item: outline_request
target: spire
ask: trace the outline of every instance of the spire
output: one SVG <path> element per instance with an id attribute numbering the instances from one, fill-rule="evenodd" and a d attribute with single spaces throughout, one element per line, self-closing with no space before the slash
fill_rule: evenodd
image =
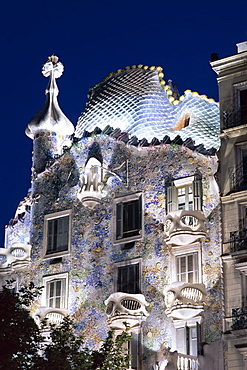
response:
<path id="1" fill-rule="evenodd" d="M 49 77 L 49 82 L 45 92 L 46 96 L 46 100 L 44 106 L 40 110 L 30 121 L 26 129 L 26 135 L 32 139 L 33 139 L 38 132 L 43 131 L 50 131 L 57 134 L 60 134 L 64 137 L 72 135 L 74 131 L 74 127 L 70 120 L 66 117 L 60 108 L 57 100 L 57 96 L 59 91 L 56 83 L 56 79 L 62 75 L 64 68 L 63 64 L 60 62 L 58 62 L 58 57 L 54 55 L 48 57 L 48 61 L 44 64 L 42 69 L 42 73 L 45 77 Z"/>

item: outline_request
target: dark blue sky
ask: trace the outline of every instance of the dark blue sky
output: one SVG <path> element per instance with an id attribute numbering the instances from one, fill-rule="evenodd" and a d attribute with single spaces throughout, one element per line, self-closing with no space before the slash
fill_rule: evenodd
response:
<path id="1" fill-rule="evenodd" d="M 187 88 L 218 100 L 216 77 L 209 64 L 210 54 L 216 52 L 222 57 L 236 53 L 235 44 L 247 40 L 247 0 L 225 1 L 221 0 L 195 1 L 173 1 L 161 0 L 151 1 L 127 0 L 119 2 L 112 0 L 95 0 L 90 2 L 81 0 L 60 1 L 34 0 L 2 0 L 0 7 L 0 39 L 1 57 L 0 61 L 1 85 L 1 147 L 0 168 L 1 172 L 0 193 L 0 246 L 3 245 L 4 225 L 13 217 L 19 201 L 25 196 L 30 185 L 30 177 L 32 141 L 25 136 L 24 130 L 29 120 L 43 105 L 45 98 L 44 92 L 47 82 L 41 73 L 41 67 L 49 55 L 54 54 L 58 55 L 65 68 L 64 74 L 58 81 L 60 91 L 59 102 L 63 111 L 74 124 L 85 106 L 89 87 L 99 82 L 109 73 L 133 64 L 158 65 L 163 66 L 166 82 L 170 77 L 178 86 L 181 94 Z"/>

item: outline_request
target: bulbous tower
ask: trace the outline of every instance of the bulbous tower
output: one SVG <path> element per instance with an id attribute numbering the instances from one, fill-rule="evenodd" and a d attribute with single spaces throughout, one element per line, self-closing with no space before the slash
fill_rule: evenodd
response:
<path id="1" fill-rule="evenodd" d="M 49 82 L 45 91 L 46 99 L 44 106 L 39 111 L 29 122 L 26 129 L 26 135 L 34 141 L 33 162 L 34 171 L 38 174 L 44 171 L 47 165 L 53 162 L 55 157 L 62 154 L 64 146 L 69 146 L 71 142 L 70 138 L 74 131 L 74 127 L 70 120 L 66 117 L 60 108 L 57 99 L 58 93 L 59 91 L 56 82 L 56 78 L 58 78 L 62 75 L 64 68 L 62 63 L 57 61 L 59 57 L 52 55 L 44 65 L 42 69 L 42 72 L 45 77 L 49 77 Z"/>

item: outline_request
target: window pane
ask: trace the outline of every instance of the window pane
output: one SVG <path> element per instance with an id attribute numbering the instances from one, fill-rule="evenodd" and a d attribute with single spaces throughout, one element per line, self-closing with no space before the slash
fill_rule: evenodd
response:
<path id="1" fill-rule="evenodd" d="M 132 264 L 134 265 L 123 266 L 118 268 L 118 277 L 117 288 L 118 292 L 122 292 L 135 294 L 139 293 L 139 264 Z"/>
<path id="2" fill-rule="evenodd" d="M 182 257 L 180 258 L 181 264 L 181 273 L 187 272 L 186 271 L 186 257 Z"/>
<path id="3" fill-rule="evenodd" d="M 197 328 L 195 327 L 191 327 L 189 333 L 190 338 L 189 349 L 189 354 L 193 356 L 197 356 Z"/>
<path id="4" fill-rule="evenodd" d="M 141 223 L 142 215 L 142 209 L 141 205 L 142 199 L 140 196 L 138 199 L 132 201 L 121 203 L 121 202 L 116 204 L 116 239 L 126 238 L 134 236 L 140 235 L 140 231 L 142 222 Z"/>
<path id="5" fill-rule="evenodd" d="M 47 301 L 47 305 L 48 307 L 57 308 L 64 308 L 65 286 L 65 280 L 63 279 L 59 279 L 61 280 L 55 280 L 47 283 L 47 290 L 48 294 Z"/>
<path id="6" fill-rule="evenodd" d="M 178 281 L 192 283 L 196 283 L 198 278 L 198 260 L 197 253 L 192 253 L 194 254 L 190 254 L 182 256 L 177 256 L 177 277 Z"/>
<path id="7" fill-rule="evenodd" d="M 60 251 L 64 251 L 68 249 L 69 235 L 69 216 L 63 216 L 65 217 L 55 218 L 57 219 L 48 220 L 48 225 L 47 246 L 47 254 L 56 252 Z"/>
<path id="8" fill-rule="evenodd" d="M 240 93 L 240 98 L 241 114 L 241 124 L 246 124 L 247 122 L 247 90 L 241 90 Z"/>

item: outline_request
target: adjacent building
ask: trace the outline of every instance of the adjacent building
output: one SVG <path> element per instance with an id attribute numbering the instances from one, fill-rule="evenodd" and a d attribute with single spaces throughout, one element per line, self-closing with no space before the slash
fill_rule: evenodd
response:
<path id="1" fill-rule="evenodd" d="M 31 186 L 26 197 L 21 201 L 14 217 L 6 228 L 5 246 L 0 251 L 0 276 L 2 284 L 12 276 L 18 285 L 30 281 L 44 286 L 42 297 L 32 306 L 32 314 L 38 322 L 44 318 L 59 323 L 65 315 L 70 314 L 78 324 L 78 328 L 85 336 L 87 346 L 100 347 L 109 327 L 122 331 L 128 321 L 132 335 L 130 350 L 132 354 L 131 370 L 172 369 L 225 369 L 227 352 L 242 361 L 241 348 L 236 347 L 242 340 L 230 333 L 232 323 L 226 319 L 229 334 L 225 334 L 229 350 L 222 338 L 224 317 L 232 316 L 232 309 L 241 310 L 240 277 L 242 273 L 242 283 L 246 284 L 242 259 L 244 248 L 235 251 L 235 242 L 241 235 L 237 217 L 239 210 L 245 215 L 245 190 L 237 188 L 233 191 L 230 179 L 236 179 L 237 172 L 225 170 L 230 180 L 221 177 L 224 218 L 230 204 L 234 203 L 235 211 L 230 211 L 231 227 L 224 226 L 224 266 L 226 291 L 223 295 L 220 193 L 215 177 L 218 167 L 217 152 L 220 146 L 220 108 L 214 100 L 189 90 L 180 96 L 172 81 L 165 82 L 161 67 L 137 65 L 110 74 L 90 91 L 88 103 L 75 128 L 59 107 L 57 100 L 58 91 L 56 80 L 63 73 L 63 66 L 54 55 L 43 65 L 43 75 L 49 78 L 44 106 L 27 125 L 26 133 L 33 141 L 33 161 Z M 224 159 L 224 149 L 229 152 L 227 145 L 235 146 L 237 157 L 229 156 L 229 169 L 246 161 L 244 141 L 245 125 L 243 120 L 241 125 L 234 123 L 233 127 L 222 130 L 222 166 L 226 166 Z M 234 83 L 236 96 L 244 95 L 244 76 L 240 70 L 241 58 L 236 55 L 230 84 Z M 219 69 L 228 84 L 228 58 L 212 63 L 214 69 Z M 221 109 L 227 109 L 231 99 L 230 86 Z M 233 299 L 233 290 L 239 293 L 239 301 Z M 242 135 L 236 143 L 234 132 Z M 237 104 L 241 107 L 241 97 Z"/>
<path id="2" fill-rule="evenodd" d="M 228 369 L 246 369 L 245 363 L 247 352 L 247 287 L 246 283 L 247 267 L 247 187 L 247 70 L 246 66 L 247 60 L 247 42 L 237 44 L 237 54 L 211 62 L 212 67 L 218 76 L 219 92 L 221 111 L 221 148 L 219 154 L 220 161 L 219 180 L 222 203 L 222 231 L 223 245 L 222 250 L 224 293 L 224 338 L 226 345 L 226 354 Z"/>

